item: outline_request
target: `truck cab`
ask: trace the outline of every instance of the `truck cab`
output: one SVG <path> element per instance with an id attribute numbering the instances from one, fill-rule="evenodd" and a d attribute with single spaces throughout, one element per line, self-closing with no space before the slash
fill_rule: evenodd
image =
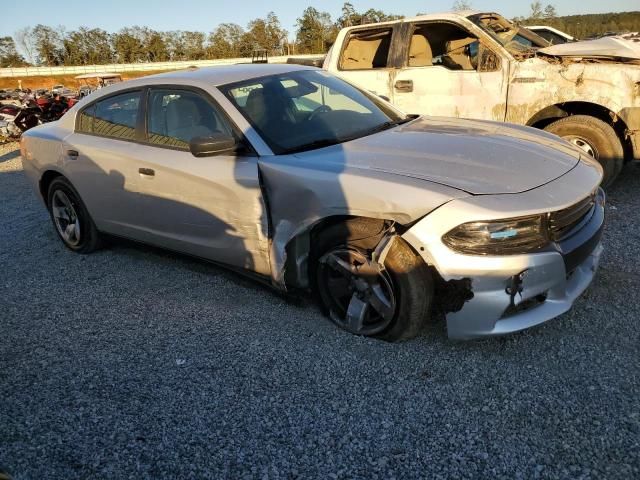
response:
<path id="1" fill-rule="evenodd" d="M 349 27 L 342 30 L 324 62 L 324 68 L 385 98 L 406 113 L 458 117 L 516 123 L 548 130 L 563 137 L 600 161 L 605 169 L 604 185 L 611 183 L 619 173 L 625 160 L 640 158 L 640 58 L 601 57 L 596 60 L 546 52 L 550 44 L 535 33 L 515 25 L 497 13 L 463 12 L 425 15 L 398 21 Z"/>

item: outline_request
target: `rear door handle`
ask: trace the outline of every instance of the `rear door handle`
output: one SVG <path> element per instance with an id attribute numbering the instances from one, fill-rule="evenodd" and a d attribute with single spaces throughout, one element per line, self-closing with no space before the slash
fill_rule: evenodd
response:
<path id="1" fill-rule="evenodd" d="M 79 152 L 76 150 L 67 150 L 66 152 L 67 156 L 75 159 L 76 158 L 79 156 Z"/>
<path id="2" fill-rule="evenodd" d="M 147 176 L 151 177 L 155 176 L 155 172 L 153 169 L 149 168 L 139 168 L 139 174 L 143 176 Z"/>
<path id="3" fill-rule="evenodd" d="M 413 90 L 413 81 L 411 80 L 397 80 L 394 86 L 397 92 L 412 92 Z"/>

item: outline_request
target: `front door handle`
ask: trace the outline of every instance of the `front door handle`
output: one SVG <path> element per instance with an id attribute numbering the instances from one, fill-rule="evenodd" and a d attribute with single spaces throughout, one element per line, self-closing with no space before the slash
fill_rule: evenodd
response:
<path id="1" fill-rule="evenodd" d="M 153 177 L 155 175 L 155 171 L 153 169 L 149 168 L 139 168 L 139 174 L 143 176 Z"/>
<path id="2" fill-rule="evenodd" d="M 412 92 L 413 90 L 413 81 L 411 80 L 397 80 L 394 86 L 397 92 Z"/>
<path id="3" fill-rule="evenodd" d="M 76 150 L 67 150 L 66 152 L 67 156 L 75 159 L 76 158 L 79 156 L 79 152 Z"/>

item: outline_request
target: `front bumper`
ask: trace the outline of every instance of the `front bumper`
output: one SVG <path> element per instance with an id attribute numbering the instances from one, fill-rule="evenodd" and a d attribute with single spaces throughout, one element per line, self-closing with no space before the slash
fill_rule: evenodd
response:
<path id="1" fill-rule="evenodd" d="M 462 310 L 447 315 L 448 336 L 453 339 L 468 339 L 509 334 L 535 326 L 554 318 L 569 310 L 575 301 L 590 284 L 595 275 L 603 249 L 600 238 L 604 223 L 604 207 L 596 204 L 596 210 L 590 222 L 571 239 L 575 241 L 575 246 L 561 253 L 562 246 L 557 245 L 558 250 L 539 254 L 531 254 L 526 268 L 514 275 L 509 276 L 510 270 L 477 273 L 472 279 L 473 298 L 464 304 Z M 521 280 L 520 293 L 515 293 L 512 304 L 513 278 Z"/>
<path id="2" fill-rule="evenodd" d="M 444 218 L 451 216 L 452 212 L 440 212 L 431 219 L 404 236 L 420 253 L 428 264 L 434 266 L 445 281 L 466 279 L 470 280 L 472 298 L 464 303 L 459 311 L 447 313 L 447 328 L 449 337 L 453 339 L 468 339 L 508 334 L 529 328 L 549 320 L 569 310 L 576 299 L 590 284 L 596 272 L 603 248 L 600 239 L 604 225 L 604 193 L 600 189 L 590 218 L 561 242 L 553 244 L 544 251 L 524 255 L 482 256 L 465 255 L 452 251 L 437 238 L 441 234 L 424 235 Z M 420 243 L 420 239 L 427 241 Z"/>

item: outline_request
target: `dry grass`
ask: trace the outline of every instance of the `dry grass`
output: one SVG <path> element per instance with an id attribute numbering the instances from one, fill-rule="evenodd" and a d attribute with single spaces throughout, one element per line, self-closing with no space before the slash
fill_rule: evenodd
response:
<path id="1" fill-rule="evenodd" d="M 74 77 L 78 74 L 71 75 L 48 76 L 16 77 L 4 77 L 0 78 L 0 89 L 12 88 L 18 88 L 19 84 L 18 80 L 22 80 L 22 88 L 29 88 L 33 89 L 44 88 L 50 88 L 57 84 L 62 84 L 71 89 L 77 89 L 80 85 Z M 120 72 L 124 80 L 131 79 L 163 72 L 163 71 L 137 71 L 133 72 Z"/>

